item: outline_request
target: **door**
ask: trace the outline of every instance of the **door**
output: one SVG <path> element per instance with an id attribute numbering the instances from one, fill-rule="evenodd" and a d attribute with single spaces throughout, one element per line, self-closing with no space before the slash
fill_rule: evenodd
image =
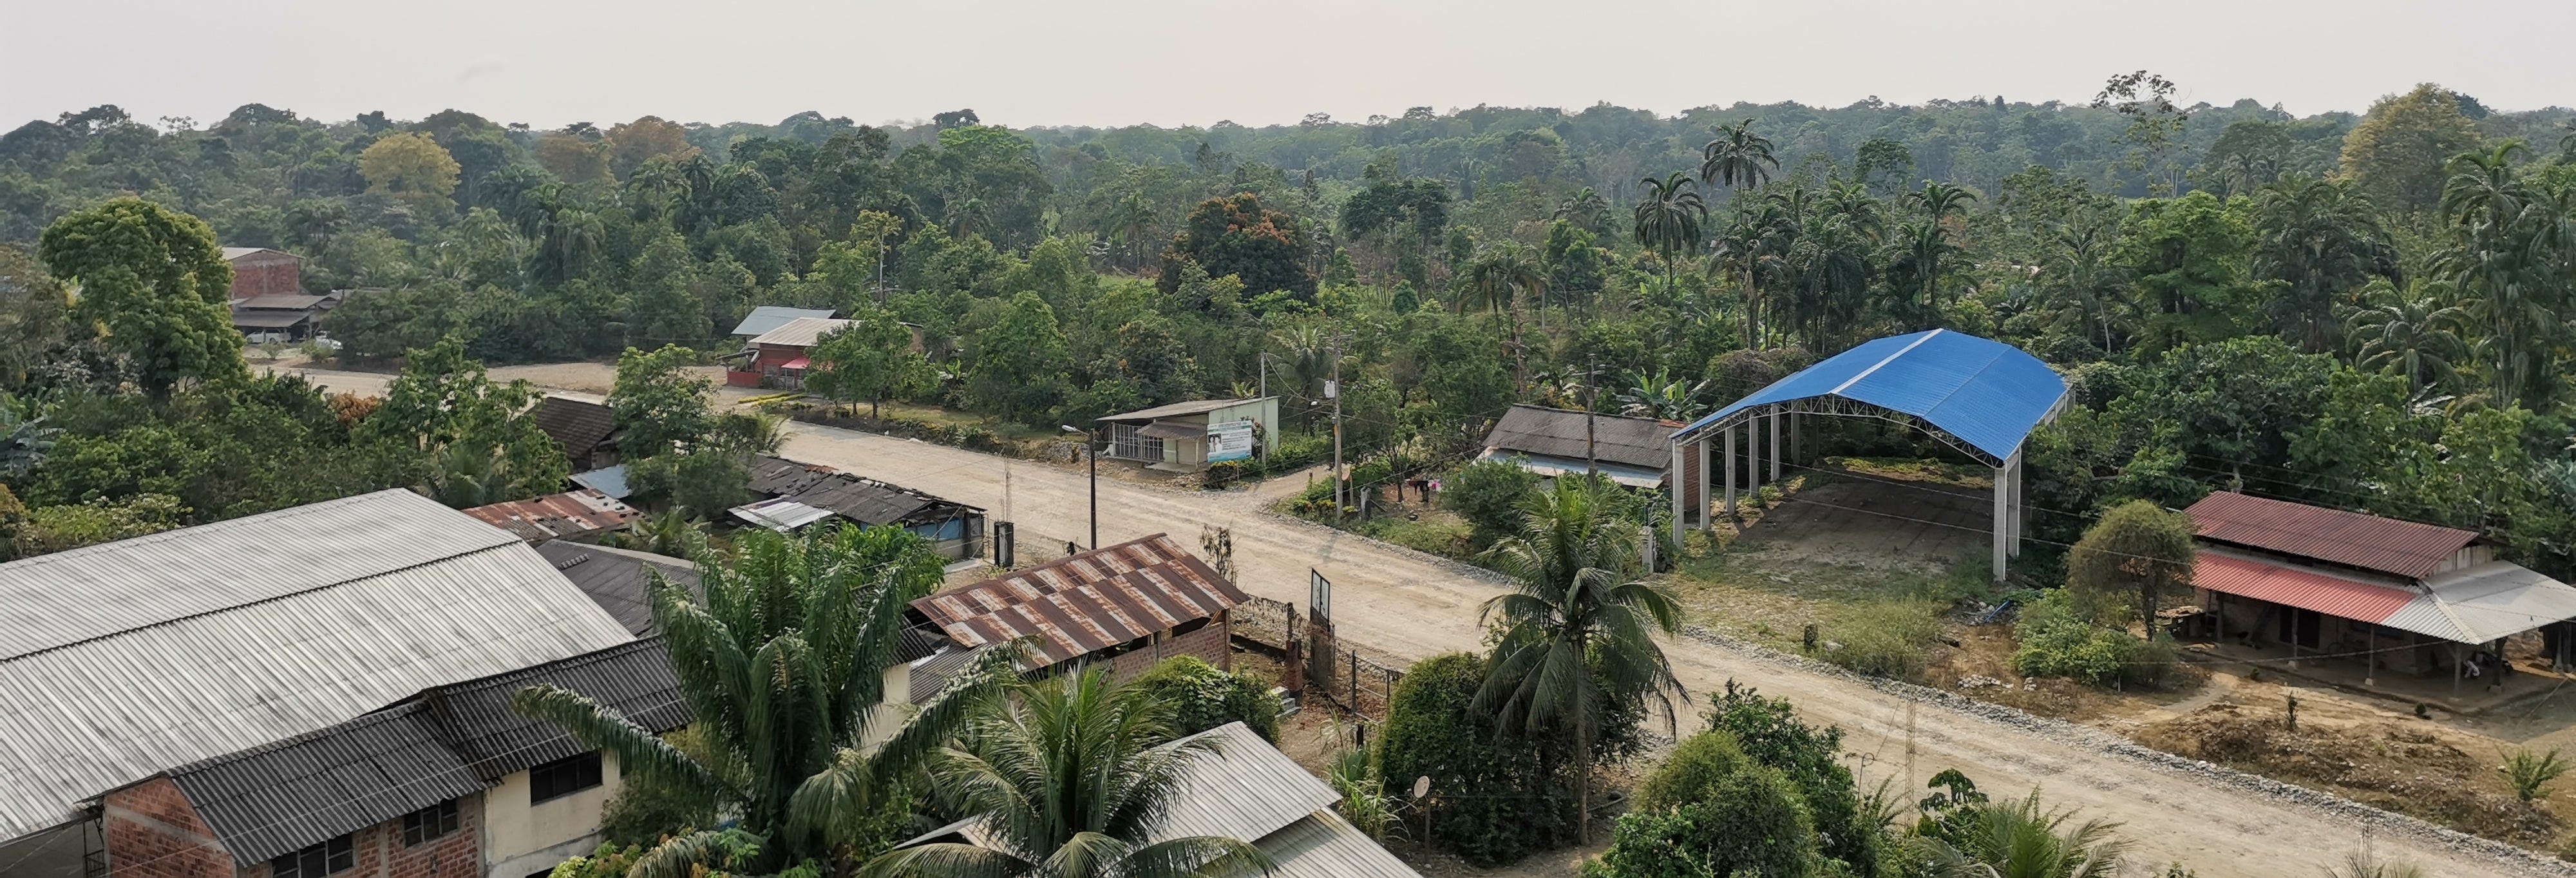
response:
<path id="1" fill-rule="evenodd" d="M 2316 611 L 2283 606 L 2279 619 L 2279 640 L 2294 643 L 2301 647 L 2314 648 L 2318 646 L 2324 617 Z"/>

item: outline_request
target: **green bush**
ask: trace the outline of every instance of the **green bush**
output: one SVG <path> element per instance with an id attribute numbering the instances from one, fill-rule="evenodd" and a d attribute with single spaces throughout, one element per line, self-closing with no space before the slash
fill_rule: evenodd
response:
<path id="1" fill-rule="evenodd" d="M 1521 502 L 1538 488 L 1539 476 L 1507 461 L 1490 460 L 1471 463 L 1444 480 L 1441 501 L 1464 517 L 1474 529 L 1471 538 L 1474 547 L 1481 549 L 1519 528 Z"/>
<path id="2" fill-rule="evenodd" d="M 1839 647 L 1826 650 L 1820 657 L 1857 673 L 1894 679 L 1915 679 L 1927 664 L 1929 651 L 1942 634 L 1934 603 L 1929 601 L 1906 599 L 1867 604 L 1849 609 L 1823 627 L 1825 637 Z"/>
<path id="3" fill-rule="evenodd" d="M 1759 875 L 1768 878 L 1803 878 L 1814 873 L 1818 864 L 1817 832 L 1801 793 L 1783 771 L 1751 760 L 1728 732 L 1710 730 L 1682 743 L 1668 762 L 1648 779 L 1639 796 L 1639 810 L 1616 821 L 1612 844 L 1597 866 L 1586 871 L 1596 878 L 1703 878 L 1707 876 Z"/>
<path id="4" fill-rule="evenodd" d="M 2062 591 L 2054 592 L 2027 606 L 2014 630 L 2018 643 L 2012 658 L 2016 672 L 2026 677 L 2060 677 L 2094 685 L 2108 685 L 2115 682 L 2154 687 L 2166 686 L 2177 669 L 2177 649 L 2170 639 L 2142 641 L 2124 632 L 2093 625 L 2072 598 Z"/>
<path id="5" fill-rule="evenodd" d="M 1486 671 L 1481 657 L 1452 652 L 1417 663 L 1395 687 L 1380 743 L 1380 776 L 1401 793 L 1409 793 L 1415 777 L 1433 778 L 1430 801 L 1414 803 L 1431 811 L 1429 841 L 1449 849 L 1471 864 L 1491 867 L 1570 842 L 1574 835 L 1574 798 L 1566 754 L 1527 740 L 1500 744 L 1491 718 L 1469 707 Z"/>
<path id="6" fill-rule="evenodd" d="M 1268 683 L 1247 674 L 1229 673 L 1193 656 L 1180 656 L 1162 661 L 1135 683 L 1152 693 L 1155 700 L 1174 706 L 1176 730 L 1182 734 L 1191 734 L 1241 720 L 1265 740 L 1276 742 L 1279 732 L 1279 704 Z"/>
<path id="7" fill-rule="evenodd" d="M 1797 787 L 1811 817 L 1820 854 L 1832 860 L 1841 873 L 1860 878 L 1875 878 L 1882 873 L 1886 826 L 1878 811 L 1862 800 L 1850 768 L 1842 759 L 1842 730 L 1832 726 L 1818 728 L 1797 720 L 1792 705 L 1784 699 L 1768 698 L 1729 679 L 1722 692 L 1711 696 L 1711 709 L 1706 718 L 1710 731 L 1726 733 L 1748 759 L 1781 771 Z"/>

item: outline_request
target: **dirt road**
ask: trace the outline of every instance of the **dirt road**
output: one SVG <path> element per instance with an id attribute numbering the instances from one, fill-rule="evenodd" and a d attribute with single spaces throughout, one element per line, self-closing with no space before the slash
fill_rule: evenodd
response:
<path id="1" fill-rule="evenodd" d="M 2413 832 L 2372 812 L 2324 806 L 2272 793 L 2199 769 L 2123 754 L 2102 733 L 2009 722 L 1881 691 L 1868 683 L 1711 640 L 1683 639 L 1668 647 L 1678 673 L 1697 698 L 1732 678 L 1794 701 L 1808 718 L 1844 727 L 1866 786 L 1891 775 L 1910 789 L 1944 768 L 1958 768 L 1998 795 L 2020 795 L 2036 786 L 2050 805 L 2119 821 L 2134 843 L 2132 875 L 2175 860 L 2206 878 L 2265 878 L 2312 874 L 2359 848 L 2410 860 L 2449 878 L 2574 873 L 2537 857 L 2500 857 Z M 1265 492 L 1195 493 L 1162 490 L 1104 477 L 1099 481 L 1100 540 L 1113 543 L 1162 531 L 1192 544 L 1202 523 L 1232 526 L 1243 588 L 1252 593 L 1306 605 L 1310 565 L 1335 583 L 1335 616 L 1344 636 L 1405 660 L 1480 646 L 1477 606 L 1499 588 L 1488 575 L 1463 565 L 1261 511 Z M 791 425 L 785 454 L 990 508 L 997 520 L 1017 521 L 1024 545 L 1087 539 L 1088 486 L 1081 472 L 918 442 L 799 423 Z"/>

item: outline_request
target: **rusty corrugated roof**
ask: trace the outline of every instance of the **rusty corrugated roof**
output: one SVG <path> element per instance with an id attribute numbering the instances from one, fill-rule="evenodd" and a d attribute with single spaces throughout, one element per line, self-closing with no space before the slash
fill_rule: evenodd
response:
<path id="1" fill-rule="evenodd" d="M 2418 598 L 2417 591 L 2365 583 L 2250 557 L 2205 550 L 2196 556 L 2192 585 L 2209 590 L 2276 603 L 2367 623 L 2382 624 Z M 2448 637 L 2456 632 L 2446 630 L 2426 633 Z"/>
<path id="2" fill-rule="evenodd" d="M 2480 539 L 2476 532 L 2217 491 L 2186 510 L 2197 522 L 2201 538 L 2415 579 L 2429 577 L 2461 549 Z"/>
<path id="3" fill-rule="evenodd" d="M 461 510 L 465 514 L 505 530 L 531 543 L 563 537 L 579 537 L 624 527 L 639 515 L 637 510 L 598 491 L 587 488 L 525 500 L 505 502 Z"/>
<path id="4" fill-rule="evenodd" d="M 1211 618 L 1247 599 L 1239 589 L 1167 535 L 1155 534 L 916 600 L 911 605 L 956 642 L 970 648 L 1029 636 L 1035 638 L 1034 666 L 1049 665 L 1132 641 L 1196 620 Z"/>

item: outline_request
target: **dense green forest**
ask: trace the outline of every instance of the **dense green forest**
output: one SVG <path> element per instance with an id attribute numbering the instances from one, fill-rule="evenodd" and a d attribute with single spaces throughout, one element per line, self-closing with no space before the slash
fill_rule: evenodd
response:
<path id="1" fill-rule="evenodd" d="M 722 334 L 754 304 L 804 305 L 891 315 L 924 328 L 939 371 L 902 389 L 914 399 L 1042 427 L 1156 403 L 1247 390 L 1266 376 L 1310 430 L 1324 375 L 1340 360 L 1352 448 L 1385 471 L 1450 455 L 1515 400 L 1689 417 L 1815 358 L 1885 334 L 1942 325 L 2019 344 L 2066 369 L 2083 403 L 2033 453 L 2039 536 L 2070 543 L 2091 514 L 2131 498 L 2180 505 L 2217 486 L 2493 530 L 2524 560 L 2567 576 L 2576 490 L 2566 369 L 2576 331 L 2576 111 L 2500 112 L 2433 85 L 2389 96 L 2366 112 L 2297 117 L 2255 101 L 2176 107 L 2161 77 L 2115 76 L 2092 102 L 1711 106 L 1668 117 L 1616 107 L 1470 109 L 1267 127 L 1010 129 L 961 110 L 914 127 L 871 127 L 807 112 L 770 125 L 636 121 L 539 131 L 453 110 L 406 122 L 377 113 L 331 123 L 251 104 L 216 122 L 141 122 L 105 105 L 0 134 L 0 241 L 30 245 L 59 217 L 128 194 L 204 219 L 221 243 L 304 253 L 308 287 L 359 290 L 326 324 L 352 362 L 389 362 L 452 337 L 482 363 L 605 358 L 629 348 L 727 349 Z M 6 383 L 21 410 L 146 378 L 65 308 L 40 259 L 0 260 Z M 1855 429 L 1833 437 L 1839 453 L 1914 453 L 1901 433 Z M 85 453 L 80 417 L 60 414 L 62 454 Z M 60 503 L 115 496 L 113 487 L 40 499 Z"/>

